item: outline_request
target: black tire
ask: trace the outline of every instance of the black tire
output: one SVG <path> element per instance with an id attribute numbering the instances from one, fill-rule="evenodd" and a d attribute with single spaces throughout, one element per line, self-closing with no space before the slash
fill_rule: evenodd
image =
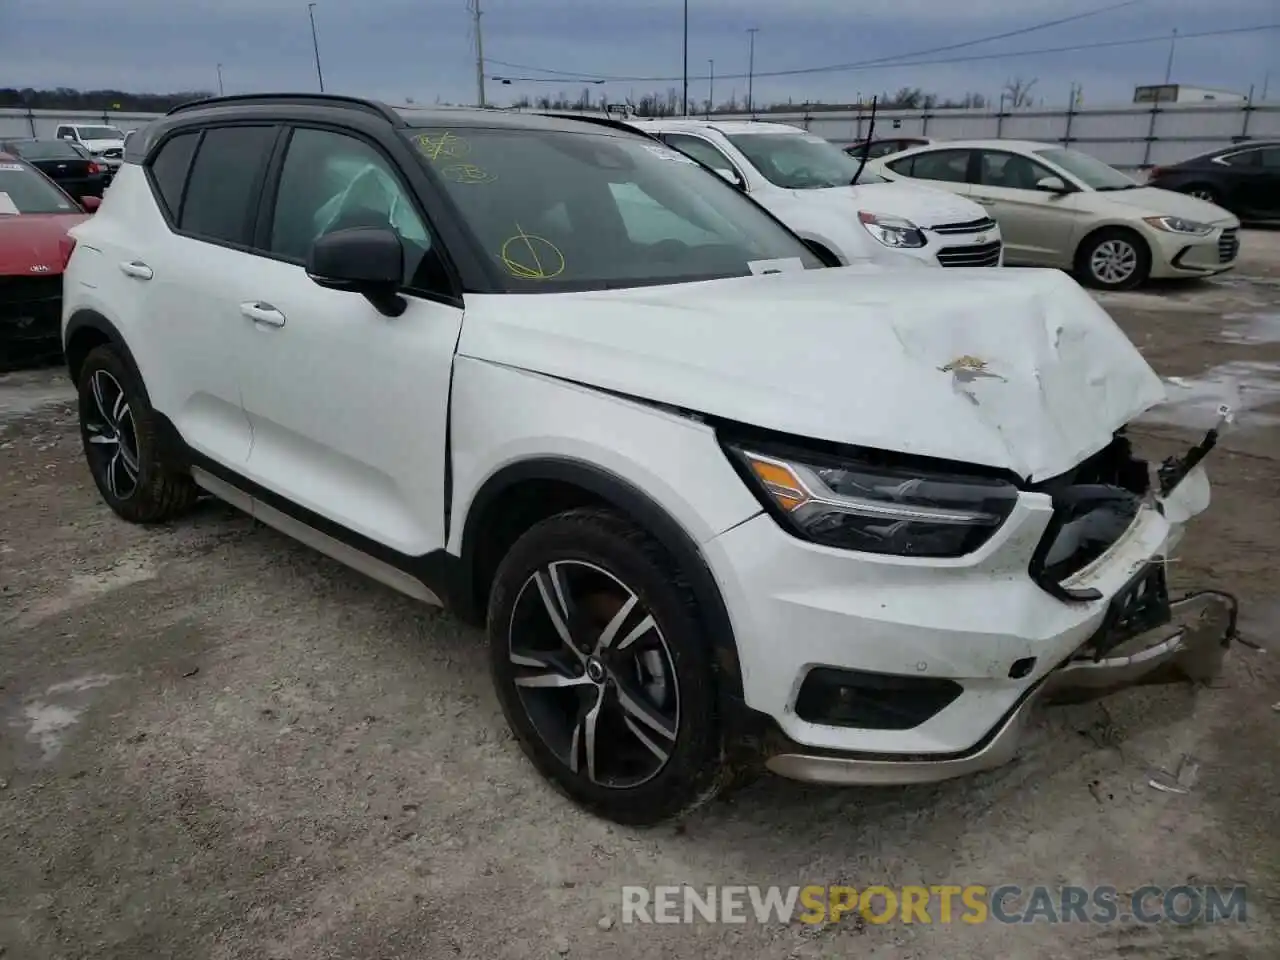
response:
<path id="1" fill-rule="evenodd" d="M 141 381 L 131 365 L 112 345 L 102 345 L 89 352 L 81 368 L 78 381 L 80 429 L 85 456 L 99 493 L 115 513 L 129 522 L 143 524 L 163 522 L 180 516 L 193 506 L 200 492 L 186 471 L 165 460 L 157 426 L 157 417 Z"/>
<path id="2" fill-rule="evenodd" d="M 556 515 L 533 526 L 513 546 L 497 569 L 488 609 L 491 671 L 502 709 L 520 745 L 535 767 L 569 798 L 598 816 L 626 825 L 649 825 L 689 813 L 718 794 L 728 784 L 710 649 L 691 590 L 667 553 L 650 535 L 614 513 L 596 509 L 579 509 Z M 554 607 L 580 650 L 600 645 L 603 624 L 618 618 L 617 631 L 599 658 L 586 656 L 563 642 L 549 611 Z M 540 678 L 573 683 L 567 687 L 531 686 Z M 592 738 L 605 740 L 605 750 L 591 750 Z M 651 680 L 661 673 L 669 676 L 660 688 Z M 651 718 L 637 724 L 643 709 Z M 633 730 L 649 736 L 647 745 Z"/>
<path id="3" fill-rule="evenodd" d="M 1098 289 L 1115 291 L 1132 289 L 1147 280 L 1151 269 L 1151 253 L 1145 241 L 1134 231 L 1124 228 L 1104 228 L 1086 237 L 1078 249 L 1075 262 L 1075 275 L 1081 284 Z M 1118 265 L 1110 270 L 1101 264 L 1113 260 Z M 1129 266 L 1129 272 L 1121 274 L 1119 263 Z M 1106 256 L 1108 250 L 1116 251 L 1117 256 L 1113 258 Z"/>

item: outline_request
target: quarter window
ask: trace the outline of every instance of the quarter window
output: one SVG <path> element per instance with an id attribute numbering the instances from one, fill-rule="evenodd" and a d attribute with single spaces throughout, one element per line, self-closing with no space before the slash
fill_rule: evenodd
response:
<path id="1" fill-rule="evenodd" d="M 261 178 L 275 135 L 275 128 L 266 126 L 238 126 L 207 129 L 201 142 L 192 167 L 181 209 L 180 225 L 182 230 L 202 238 L 239 244 L 248 244 L 258 203 Z"/>
<path id="2" fill-rule="evenodd" d="M 177 135 L 166 141 L 150 162 L 151 178 L 163 204 L 170 216 L 176 221 L 181 209 L 182 192 L 199 137 L 199 133 L 191 132 Z"/>

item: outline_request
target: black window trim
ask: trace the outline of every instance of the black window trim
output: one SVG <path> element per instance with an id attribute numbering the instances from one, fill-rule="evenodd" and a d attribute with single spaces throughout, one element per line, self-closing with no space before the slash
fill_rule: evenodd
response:
<path id="1" fill-rule="evenodd" d="M 254 223 L 260 209 L 265 178 L 271 159 L 278 148 L 283 126 L 277 121 L 266 119 L 229 119 L 181 126 L 165 132 L 164 136 L 153 144 L 143 164 L 149 187 L 170 231 L 178 236 L 245 253 L 255 253 L 252 244 Z M 243 236 L 249 239 L 250 243 L 240 243 L 197 233 L 181 228 L 191 177 L 210 130 L 233 127 L 265 127 L 274 131 L 274 137 L 268 149 L 268 160 L 259 171 L 252 187 L 250 208 L 241 229 Z M 180 135 L 192 132 L 198 133 L 198 140 L 184 178 L 176 214 L 170 214 L 152 174 L 152 165 L 164 146 Z"/>
<path id="2" fill-rule="evenodd" d="M 450 290 L 429 290 L 405 284 L 400 292 L 418 298 L 459 308 L 463 308 L 463 285 L 458 268 L 442 232 L 427 212 L 420 193 L 405 169 L 378 138 L 348 124 L 316 119 L 284 120 L 282 131 L 269 162 L 251 235 L 253 244 L 250 252 L 262 258 L 303 267 L 306 261 L 273 252 L 269 249 L 280 183 L 291 137 L 299 129 L 317 130 L 350 137 L 370 147 L 387 163 L 429 234 L 433 249 L 439 255 L 450 284 Z"/>

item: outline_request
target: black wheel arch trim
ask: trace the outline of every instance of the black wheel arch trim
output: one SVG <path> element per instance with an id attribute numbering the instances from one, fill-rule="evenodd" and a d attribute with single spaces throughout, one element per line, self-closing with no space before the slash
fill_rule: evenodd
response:
<path id="1" fill-rule="evenodd" d="M 738 702 L 743 698 L 742 673 L 733 628 L 716 579 L 696 541 L 670 513 L 645 492 L 619 475 L 589 462 L 564 457 L 540 457 L 519 461 L 502 468 L 488 478 L 471 499 L 462 528 L 462 562 L 470 589 L 475 566 L 475 551 L 486 512 L 504 492 L 525 481 L 556 481 L 576 486 L 613 505 L 650 533 L 671 555 L 687 578 L 698 604 L 713 652 L 721 693 Z"/>

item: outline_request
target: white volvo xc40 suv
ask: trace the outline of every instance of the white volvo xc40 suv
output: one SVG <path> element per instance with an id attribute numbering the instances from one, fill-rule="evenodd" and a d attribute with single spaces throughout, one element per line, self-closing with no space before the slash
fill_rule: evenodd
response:
<path id="1" fill-rule="evenodd" d="M 1048 695 L 1146 679 L 1153 668 L 1211 676 L 1231 631 L 1213 594 L 1171 603 L 1161 563 L 1209 495 L 1199 447 L 1152 472 L 1129 452 L 1125 423 L 1163 398 L 1162 384 L 1118 328 L 1072 280 L 1054 271 L 918 270 L 824 266 L 792 231 L 720 178 L 623 124 L 482 111 L 399 111 L 344 97 L 284 94 L 220 98 L 181 106 L 131 139 L 120 175 L 96 216 L 79 227 L 66 277 L 63 331 L 89 469 L 107 505 L 133 523 L 174 520 L 205 490 L 395 588 L 487 626 L 493 678 L 508 721 L 534 765 L 580 804 L 617 821 L 643 823 L 681 814 L 752 769 L 826 783 L 887 783 L 949 778 L 1009 760 L 1030 708 Z M 1200 627 L 1179 626 L 1194 606 Z"/>

